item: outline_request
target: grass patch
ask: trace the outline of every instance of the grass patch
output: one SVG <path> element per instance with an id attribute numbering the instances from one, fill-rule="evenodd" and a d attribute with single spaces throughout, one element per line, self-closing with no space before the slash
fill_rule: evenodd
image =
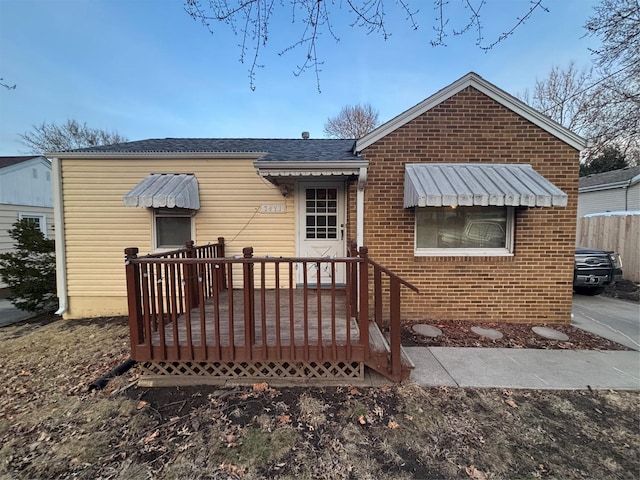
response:
<path id="1" fill-rule="evenodd" d="M 15 479 L 184 479 L 357 479 L 472 478 L 475 469 L 489 478 L 633 478 L 640 469 L 638 420 L 640 416 L 640 395 L 636 392 L 590 391 L 517 391 L 445 388 L 423 389 L 414 384 L 376 388 L 297 388 L 267 389 L 202 387 L 143 389 L 136 387 L 123 389 L 136 380 L 136 368 L 113 380 L 105 391 L 87 392 L 88 384 L 128 358 L 128 328 L 122 318 L 77 321 L 57 321 L 16 325 L 0 329 L 0 478 Z"/>

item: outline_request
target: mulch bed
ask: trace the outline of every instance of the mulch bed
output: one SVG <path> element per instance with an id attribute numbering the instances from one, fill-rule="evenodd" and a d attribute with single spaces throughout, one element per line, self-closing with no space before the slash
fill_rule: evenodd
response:
<path id="1" fill-rule="evenodd" d="M 625 346 L 603 338 L 569 325 L 545 325 L 506 323 L 474 323 L 463 321 L 452 321 L 448 320 L 439 322 L 409 321 L 403 323 L 402 346 L 476 347 L 509 348 L 558 349 L 583 350 L 631 350 Z M 545 326 L 566 334 L 570 340 L 565 342 L 540 337 L 531 330 L 533 326 Z M 414 332 L 412 328 L 416 324 L 425 324 L 434 326 L 443 331 L 442 335 L 434 338 L 421 335 Z M 498 330 L 504 335 L 500 340 L 494 340 L 479 336 L 470 330 L 474 326 Z"/>

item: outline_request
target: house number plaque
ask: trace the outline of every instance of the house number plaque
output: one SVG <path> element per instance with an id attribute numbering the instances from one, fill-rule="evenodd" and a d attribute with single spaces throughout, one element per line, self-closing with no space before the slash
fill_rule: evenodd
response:
<path id="1" fill-rule="evenodd" d="M 259 213 L 268 214 L 279 214 L 286 213 L 286 205 L 284 204 L 262 204 L 259 208 Z"/>

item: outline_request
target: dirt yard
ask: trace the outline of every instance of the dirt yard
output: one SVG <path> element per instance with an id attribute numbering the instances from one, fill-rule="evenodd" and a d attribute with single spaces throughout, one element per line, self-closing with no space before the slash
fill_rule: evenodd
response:
<path id="1" fill-rule="evenodd" d="M 64 322 L 44 318 L 39 321 L 0 328 L 0 478 L 5 479 L 295 479 L 394 479 L 637 478 L 640 468 L 640 392 L 580 391 L 570 392 L 442 388 L 423 389 L 413 384 L 375 388 L 272 388 L 265 384 L 239 388 L 197 388 L 141 389 L 136 386 L 137 370 L 133 369 L 109 383 L 106 390 L 87 392 L 89 384 L 128 358 L 128 330 L 122 318 Z"/>

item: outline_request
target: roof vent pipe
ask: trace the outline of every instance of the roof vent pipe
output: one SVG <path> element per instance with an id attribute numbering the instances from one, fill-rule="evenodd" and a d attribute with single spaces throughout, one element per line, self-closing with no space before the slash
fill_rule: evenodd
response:
<path id="1" fill-rule="evenodd" d="M 302 139 L 309 139 L 310 135 L 308 131 L 303 131 L 301 135 L 302 135 Z"/>

